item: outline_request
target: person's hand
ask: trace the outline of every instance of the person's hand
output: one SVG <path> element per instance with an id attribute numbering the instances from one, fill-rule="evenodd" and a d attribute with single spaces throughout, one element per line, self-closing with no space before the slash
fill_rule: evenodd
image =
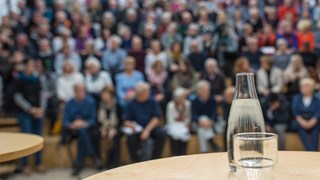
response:
<path id="1" fill-rule="evenodd" d="M 171 64 L 170 66 L 170 70 L 171 72 L 175 72 L 179 70 L 179 66 L 176 64 Z"/>
<path id="2" fill-rule="evenodd" d="M 203 121 L 199 121 L 199 125 L 204 128 L 209 128 L 207 129 L 212 128 L 213 123 L 211 122 L 213 121 L 207 120 L 201 120 Z"/>
<path id="3" fill-rule="evenodd" d="M 273 132 L 273 128 L 269 125 L 266 125 L 266 131 L 269 132 Z"/>
<path id="4" fill-rule="evenodd" d="M 309 125 L 307 121 L 303 120 L 299 122 L 299 123 L 303 129 L 309 129 Z"/>
<path id="5" fill-rule="evenodd" d="M 130 101 L 135 95 L 135 91 L 131 90 L 129 91 L 128 91 L 125 97 L 125 99 L 126 101 Z"/>
<path id="6" fill-rule="evenodd" d="M 39 118 L 43 117 L 44 113 L 44 110 L 41 108 L 33 107 L 31 110 L 31 112 L 32 116 L 38 119 L 41 119 Z"/>
<path id="7" fill-rule="evenodd" d="M 109 130 L 108 135 L 108 139 L 111 140 L 112 140 L 117 133 L 117 130 L 114 128 L 113 128 Z"/>
<path id="8" fill-rule="evenodd" d="M 145 131 L 144 129 L 140 135 L 140 139 L 143 141 L 148 139 L 150 135 L 150 132 L 149 131 L 145 129 Z"/>
<path id="9" fill-rule="evenodd" d="M 214 99 L 218 102 L 222 102 L 224 98 L 222 95 L 217 95 L 213 97 L 215 98 Z"/>
<path id="10" fill-rule="evenodd" d="M 83 121 L 85 120 L 80 119 L 76 119 L 71 125 L 71 129 L 75 130 L 83 128 L 87 128 L 88 126 L 87 122 Z"/>
<path id="11" fill-rule="evenodd" d="M 274 110 L 278 109 L 281 105 L 279 101 L 272 103 L 270 106 L 271 109 Z"/>
<path id="12" fill-rule="evenodd" d="M 266 97 L 269 96 L 270 91 L 268 90 L 270 89 L 265 89 L 262 94 Z"/>
<path id="13" fill-rule="evenodd" d="M 161 102 L 164 98 L 164 94 L 163 93 L 159 93 L 155 95 L 155 99 L 157 102 Z"/>
<path id="14" fill-rule="evenodd" d="M 103 128 L 101 128 L 100 131 L 101 138 L 106 138 L 108 134 L 107 130 Z"/>
<path id="15" fill-rule="evenodd" d="M 317 119 L 315 118 L 310 119 L 312 120 L 306 121 L 306 129 L 308 129 L 308 130 L 313 128 L 317 123 Z"/>
<path id="16" fill-rule="evenodd" d="M 135 122 L 134 122 L 128 120 L 124 121 L 124 124 L 122 124 L 126 127 L 128 127 L 131 128 L 134 132 L 135 130 Z"/>
<path id="17" fill-rule="evenodd" d="M 35 117 L 38 111 L 36 107 L 32 107 L 30 111 L 30 113 L 33 114 L 31 115 Z"/>

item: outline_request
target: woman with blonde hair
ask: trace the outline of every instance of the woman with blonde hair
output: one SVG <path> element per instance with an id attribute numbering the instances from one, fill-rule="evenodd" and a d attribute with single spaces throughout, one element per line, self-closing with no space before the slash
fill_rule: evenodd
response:
<path id="1" fill-rule="evenodd" d="M 74 97 L 74 86 L 77 84 L 83 84 L 84 82 L 84 78 L 82 74 L 75 70 L 75 68 L 73 64 L 70 60 L 66 60 L 63 65 L 62 68 L 63 73 L 62 74 L 58 79 L 57 82 L 57 93 L 58 99 L 62 102 L 66 102 Z"/>
<path id="2" fill-rule="evenodd" d="M 311 20 L 303 19 L 299 21 L 297 26 L 298 30 L 297 34 L 298 42 L 298 47 L 299 51 L 308 52 L 310 51 L 313 52 L 315 48 L 315 38 L 313 33 L 311 30 L 312 24 Z"/>
<path id="3" fill-rule="evenodd" d="M 306 67 L 304 66 L 303 61 L 301 55 L 295 54 L 291 56 L 289 65 L 287 67 L 284 72 L 284 80 L 287 86 L 287 95 L 290 97 L 295 94 L 299 92 L 299 88 L 298 86 L 301 79 L 304 78 L 309 77 L 309 74 Z"/>

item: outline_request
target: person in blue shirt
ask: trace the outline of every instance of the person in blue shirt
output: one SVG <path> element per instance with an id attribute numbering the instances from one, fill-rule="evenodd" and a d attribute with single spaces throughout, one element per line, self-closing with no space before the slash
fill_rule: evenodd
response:
<path id="1" fill-rule="evenodd" d="M 159 158 L 161 157 L 166 135 L 164 130 L 160 126 L 160 112 L 158 103 L 150 97 L 150 85 L 144 82 L 139 82 L 136 87 L 136 98 L 134 99 L 128 104 L 126 114 L 126 119 L 124 122 L 124 127 L 130 128 L 132 131 L 132 133 L 128 134 L 128 147 L 131 158 L 134 163 L 139 161 Z M 139 150 L 141 150 L 141 154 L 137 155 Z M 147 151 L 145 147 L 145 146 L 147 146 Z"/>
<path id="2" fill-rule="evenodd" d="M 119 47 L 121 43 L 121 38 L 115 35 L 111 37 L 111 44 L 110 42 L 111 47 L 105 51 L 102 57 L 102 65 L 103 69 L 107 71 L 114 77 L 115 74 L 121 72 L 124 68 L 124 61 L 127 56 L 127 52 L 123 49 Z"/>
<path id="3" fill-rule="evenodd" d="M 288 22 L 285 22 L 283 25 L 283 33 L 277 35 L 277 39 L 278 39 L 282 38 L 286 40 L 287 43 L 289 48 L 293 50 L 299 49 L 298 48 L 298 39 L 296 33 L 294 33 L 292 24 Z"/>
<path id="4" fill-rule="evenodd" d="M 305 78 L 300 80 L 300 94 L 294 95 L 292 103 L 292 113 L 294 118 L 298 123 L 299 127 L 298 132 L 305 147 L 306 151 L 318 151 L 319 139 L 319 133 L 320 127 L 319 123 L 320 111 L 319 106 L 320 108 L 320 102 L 318 98 L 314 94 L 315 87 L 315 83 L 313 79 Z"/>
<path id="5" fill-rule="evenodd" d="M 136 62 L 134 58 L 130 56 L 128 56 L 125 61 L 124 64 L 125 64 L 125 68 L 124 72 L 117 74 L 115 78 L 116 90 L 116 94 L 118 99 L 118 103 L 120 107 L 120 111 L 124 112 L 126 105 L 131 101 L 135 94 L 135 88 L 138 82 L 140 82 L 144 80 L 144 78 L 143 74 L 139 71 L 135 70 L 135 68 Z"/>
<path id="6" fill-rule="evenodd" d="M 197 97 L 192 102 L 192 121 L 197 124 L 197 133 L 199 138 L 200 150 L 202 153 L 208 152 L 208 145 L 207 147 L 208 142 L 212 147 L 212 150 L 217 151 L 221 149 L 214 143 L 213 139 L 215 134 L 214 133 L 214 124 L 217 120 L 217 116 L 216 109 L 217 108 L 216 101 L 211 97 L 210 96 L 210 85 L 208 81 L 203 80 L 198 82 L 197 87 Z"/>
<path id="7" fill-rule="evenodd" d="M 83 84 L 78 84 L 74 86 L 75 97 L 66 103 L 64 113 L 63 126 L 70 134 L 77 135 L 78 141 L 78 150 L 76 163 L 72 174 L 77 176 L 80 172 L 83 165 L 85 156 L 87 155 L 91 157 L 94 161 L 95 165 L 100 169 L 101 162 L 93 147 L 93 143 L 91 140 L 91 132 L 94 128 L 96 124 L 96 104 L 93 98 L 87 95 L 86 94 L 85 88 Z"/>

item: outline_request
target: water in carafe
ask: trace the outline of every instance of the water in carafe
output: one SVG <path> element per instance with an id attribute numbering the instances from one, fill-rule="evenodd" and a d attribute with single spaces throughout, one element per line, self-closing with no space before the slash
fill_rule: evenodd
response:
<path id="1" fill-rule="evenodd" d="M 232 101 L 231 109 L 229 115 L 228 121 L 227 140 L 227 146 L 228 152 L 229 164 L 231 171 L 236 172 L 236 165 L 234 161 L 233 152 L 233 135 L 240 133 L 251 132 L 265 132 L 265 127 L 264 120 L 261 108 L 256 92 L 254 80 L 254 73 L 238 73 L 236 77 L 236 90 L 233 102 Z"/>

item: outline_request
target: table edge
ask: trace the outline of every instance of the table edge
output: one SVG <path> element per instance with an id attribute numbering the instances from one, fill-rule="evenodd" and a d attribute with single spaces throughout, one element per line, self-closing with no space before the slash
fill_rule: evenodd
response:
<path id="1" fill-rule="evenodd" d="M 30 155 L 35 153 L 43 149 L 44 145 L 44 138 L 38 135 L 25 133 L 16 133 L 6 132 L 2 132 L 0 133 L 13 134 L 26 134 L 32 136 L 33 136 L 39 139 L 40 141 L 39 143 L 33 146 L 20 149 L 19 151 L 10 152 L 6 153 L 0 155 L 0 163 L 6 162 Z"/>
<path id="2" fill-rule="evenodd" d="M 118 170 L 123 168 L 127 168 L 129 166 L 134 166 L 138 165 L 142 163 L 147 163 L 153 161 L 151 162 L 161 161 L 174 158 L 180 158 L 193 156 L 206 155 L 210 155 L 214 154 L 216 155 L 220 154 L 223 155 L 227 155 L 227 152 L 212 152 L 214 153 L 200 154 L 196 154 L 180 156 L 169 157 L 152 160 L 136 163 L 126 165 L 116 168 L 100 172 L 85 178 L 83 179 L 86 180 L 90 180 L 97 179 L 95 178 L 101 174 L 108 173 L 109 173 L 115 170 Z M 316 152 L 310 151 L 278 151 L 278 153 L 291 153 L 308 154 L 320 154 L 320 152 L 314 151 Z"/>

